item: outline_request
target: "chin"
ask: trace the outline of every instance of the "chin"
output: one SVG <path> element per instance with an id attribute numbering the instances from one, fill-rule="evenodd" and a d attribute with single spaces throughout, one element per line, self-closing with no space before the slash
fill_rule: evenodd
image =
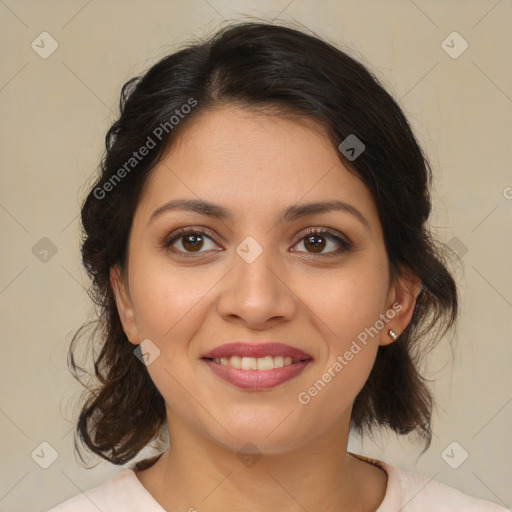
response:
<path id="1" fill-rule="evenodd" d="M 261 418 L 245 418 L 245 421 L 227 423 L 223 424 L 225 430 L 217 425 L 213 426 L 209 433 L 211 440 L 224 448 L 237 453 L 270 454 L 283 454 L 300 448 L 306 441 L 295 424 L 283 420 L 283 414 L 280 415 L 270 422 Z"/>

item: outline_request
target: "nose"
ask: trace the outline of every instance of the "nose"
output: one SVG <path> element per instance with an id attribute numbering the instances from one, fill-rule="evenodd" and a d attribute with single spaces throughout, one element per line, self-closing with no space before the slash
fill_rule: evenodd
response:
<path id="1" fill-rule="evenodd" d="M 277 267 L 276 261 L 270 251 L 264 250 L 255 260 L 249 263 L 235 253 L 233 267 L 223 279 L 221 293 L 217 303 L 217 311 L 226 321 L 243 323 L 248 329 L 263 330 L 289 320 L 293 317 L 296 311 L 298 300 L 293 291 L 292 283 L 286 281 L 287 274 Z"/>

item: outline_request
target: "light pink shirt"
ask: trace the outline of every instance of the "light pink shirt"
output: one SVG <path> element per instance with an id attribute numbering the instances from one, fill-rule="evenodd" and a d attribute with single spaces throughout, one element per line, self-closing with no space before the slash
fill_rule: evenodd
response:
<path id="1" fill-rule="evenodd" d="M 381 504 L 375 512 L 510 512 L 508 509 L 490 502 L 470 496 L 444 484 L 417 474 L 410 473 L 379 460 L 353 454 L 359 458 L 381 468 L 387 473 L 388 479 L 385 496 Z M 95 488 L 76 496 L 53 508 L 49 512 L 113 512 L 166 512 L 143 486 L 132 469 L 126 469 L 121 473 Z M 194 504 L 191 504 L 190 510 L 194 510 Z"/>

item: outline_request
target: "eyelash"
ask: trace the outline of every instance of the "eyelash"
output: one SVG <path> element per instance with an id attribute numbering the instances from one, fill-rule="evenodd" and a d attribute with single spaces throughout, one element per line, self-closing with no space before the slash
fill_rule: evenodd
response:
<path id="1" fill-rule="evenodd" d="M 171 247 L 175 241 L 188 235 L 205 235 L 214 241 L 219 245 L 221 245 L 219 238 L 212 232 L 204 228 L 179 228 L 163 241 L 162 246 L 163 248 L 186 257 L 196 257 L 206 250 L 194 253 L 177 250 Z M 310 235 L 321 236 L 332 239 L 339 243 L 341 247 L 334 251 L 330 251 L 326 253 L 309 253 L 306 251 L 292 251 L 295 252 L 305 252 L 310 255 L 324 257 L 332 257 L 344 253 L 348 253 L 353 247 L 352 243 L 334 234 L 327 228 L 308 228 L 304 234 L 297 241 L 294 245 L 296 245 L 304 240 Z"/>

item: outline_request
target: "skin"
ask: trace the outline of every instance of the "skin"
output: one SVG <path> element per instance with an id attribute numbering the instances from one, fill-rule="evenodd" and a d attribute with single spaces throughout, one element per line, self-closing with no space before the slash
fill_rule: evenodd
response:
<path id="1" fill-rule="evenodd" d="M 387 481 L 386 472 L 347 453 L 350 417 L 353 401 L 369 376 L 379 346 L 392 343 L 388 328 L 400 334 L 410 321 L 421 282 L 409 274 L 393 282 L 390 278 L 381 225 L 373 198 L 364 184 L 344 166 L 322 127 L 310 119 L 299 120 L 258 113 L 227 105 L 192 119 L 152 174 L 134 215 L 126 269 L 112 268 L 111 278 L 123 327 L 133 345 L 149 338 L 161 353 L 147 368 L 152 379 L 166 401 L 170 447 L 153 467 L 136 474 L 143 485 L 166 510 L 234 511 L 239 509 L 297 511 L 375 511 L 384 497 Z M 224 343 L 247 338 L 258 341 L 274 339 L 302 349 L 314 359 L 298 376 L 274 388 L 262 391 L 241 390 L 217 377 L 200 358 L 207 351 Z M 298 393 L 305 391 L 347 351 L 359 333 L 376 323 L 377 319 L 398 304 L 401 309 L 306 406 L 298 402 Z M 326 200 L 341 200 L 356 208 L 368 222 L 368 228 L 354 216 L 341 210 L 311 215 L 281 225 L 277 219 L 288 206 Z M 211 218 L 195 212 L 168 211 L 150 220 L 152 213 L 168 201 L 179 198 L 208 200 L 226 207 L 233 215 L 232 220 Z M 162 247 L 162 242 L 180 227 L 202 227 L 218 235 L 221 244 L 205 235 L 198 250 L 183 237 L 173 243 L 176 253 Z M 352 250 L 328 257 L 342 245 L 334 239 L 319 237 L 326 246 L 318 253 L 305 237 L 309 227 L 327 228 L 352 242 Z M 236 248 L 249 236 L 255 239 L 264 251 L 251 264 L 238 255 Z M 258 457 L 246 466 L 237 455 L 246 442 L 256 446 Z"/>

